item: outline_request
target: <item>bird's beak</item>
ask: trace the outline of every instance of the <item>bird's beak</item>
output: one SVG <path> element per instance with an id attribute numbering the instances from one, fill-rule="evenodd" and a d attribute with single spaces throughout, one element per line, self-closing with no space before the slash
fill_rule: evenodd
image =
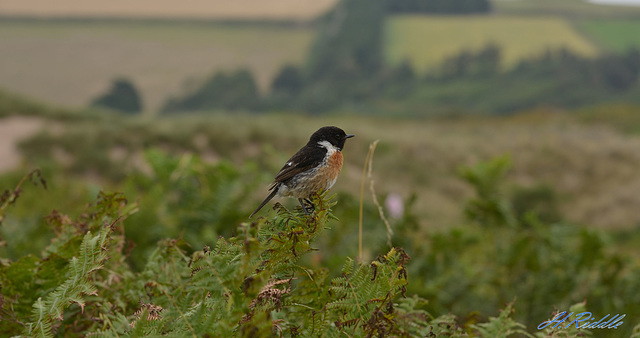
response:
<path id="1" fill-rule="evenodd" d="M 351 138 L 355 136 L 354 134 L 347 134 L 345 137 L 345 139 Z"/>

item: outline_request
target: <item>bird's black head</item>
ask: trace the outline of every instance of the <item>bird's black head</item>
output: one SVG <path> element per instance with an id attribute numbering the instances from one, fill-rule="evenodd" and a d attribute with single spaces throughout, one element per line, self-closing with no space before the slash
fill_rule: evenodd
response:
<path id="1" fill-rule="evenodd" d="M 352 134 L 347 134 L 341 129 L 337 127 L 333 126 L 328 126 L 321 128 L 313 134 L 310 139 L 308 144 L 318 145 L 319 142 L 326 141 L 340 150 L 342 150 L 344 146 L 346 139 L 356 136 Z"/>

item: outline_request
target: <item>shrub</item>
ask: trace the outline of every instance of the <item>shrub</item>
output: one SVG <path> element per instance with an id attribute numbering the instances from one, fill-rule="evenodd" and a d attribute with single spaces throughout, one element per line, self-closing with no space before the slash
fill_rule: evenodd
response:
<path id="1" fill-rule="evenodd" d="M 142 102 L 138 91 L 131 81 L 123 78 L 114 79 L 109 90 L 104 94 L 98 97 L 91 102 L 92 106 L 100 107 L 126 113 L 138 113 L 142 111 Z"/>
<path id="2" fill-rule="evenodd" d="M 167 113 L 185 111 L 197 111 L 221 109 L 232 110 L 251 110 L 255 108 L 259 99 L 258 90 L 253 75 L 249 70 L 243 69 L 231 73 L 217 72 L 210 78 L 198 89 L 194 92 L 186 95 L 182 98 L 177 98 L 171 99 L 167 102 L 162 110 Z"/>

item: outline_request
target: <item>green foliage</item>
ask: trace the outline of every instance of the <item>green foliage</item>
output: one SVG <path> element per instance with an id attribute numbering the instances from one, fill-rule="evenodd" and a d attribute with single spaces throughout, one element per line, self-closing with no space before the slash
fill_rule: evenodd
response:
<path id="1" fill-rule="evenodd" d="M 230 236 L 238 223 L 245 221 L 251 206 L 246 205 L 254 191 L 260 177 L 254 165 L 248 164 L 242 167 L 237 167 L 226 161 L 221 161 L 214 165 L 207 165 L 197 156 L 188 153 L 179 157 L 170 156 L 158 150 L 149 150 L 144 155 L 150 169 L 148 174 L 136 173 L 128 176 L 124 183 L 124 190 L 131 194 L 137 194 L 139 202 L 144 208 L 130 218 L 129 223 L 135 225 L 126 229 L 127 237 L 139 247 L 129 258 L 135 268 L 142 268 L 147 257 L 155 248 L 155 243 L 166 237 L 182 238 L 194 248 L 200 248 L 215 242 L 219 236 Z"/>
<path id="2" fill-rule="evenodd" d="M 525 326 L 517 322 L 510 317 L 513 310 L 513 302 L 508 304 L 506 308 L 500 311 L 499 317 L 490 317 L 488 322 L 475 325 L 474 323 L 471 327 L 477 330 L 481 337 L 506 337 L 515 334 L 519 334 L 527 336 L 531 336 L 525 331 Z"/>
<path id="3" fill-rule="evenodd" d="M 640 269 L 632 259 L 611 248 L 609 237 L 597 230 L 579 227 L 557 220 L 551 223 L 540 218 L 534 209 L 516 214 L 508 194 L 502 191 L 501 183 L 509 165 L 509 158 L 503 157 L 462 170 L 462 175 L 476 191 L 476 196 L 467 202 L 466 211 L 472 223 L 467 226 L 430 234 L 429 240 L 406 250 L 418 261 L 412 262 L 409 272 L 418 283 L 409 285 L 409 292 L 414 292 L 430 300 L 428 311 L 438 314 L 451 312 L 461 317 L 470 316 L 470 308 L 482 314 L 494 313 L 504 304 L 515 298 L 513 319 L 526 325 L 532 331 L 548 316 L 551 308 L 566 310 L 573 304 L 587 300 L 589 311 L 600 316 L 610 313 L 624 313 L 632 318 L 639 315 L 638 308 L 634 305 L 639 300 L 635 291 L 640 285 Z M 520 325 L 510 321 L 501 321 L 500 330 L 493 326 L 493 318 L 487 324 L 473 326 L 484 335 L 493 336 L 503 330 L 520 331 Z M 632 327 L 627 325 L 616 330 L 615 336 L 628 334 Z M 564 331 L 551 336 L 574 336 Z M 610 336 L 613 332 L 599 331 L 598 335 Z M 412 289 L 419 284 L 424 286 L 420 289 Z M 400 230 L 398 236 L 408 236 Z"/>
<path id="4" fill-rule="evenodd" d="M 518 219 L 523 220 L 528 217 L 533 213 L 544 223 L 553 223 L 561 220 L 561 216 L 558 205 L 558 199 L 555 191 L 548 185 L 539 184 L 534 186 L 525 188 L 521 187 L 516 187 L 510 197 L 515 215 Z"/>
<path id="5" fill-rule="evenodd" d="M 87 207 L 84 214 L 72 221 L 68 216 L 59 214 L 54 211 L 48 219 L 49 225 L 56 234 L 55 238 L 43 252 L 41 259 L 30 255 L 13 262 L 3 261 L 0 267 L 0 281 L 2 286 L 0 331 L 4 334 L 16 333 L 23 329 L 28 336 L 51 337 L 56 330 L 60 333 L 90 326 L 93 319 L 90 314 L 100 310 L 94 309 L 85 312 L 85 305 L 94 303 L 93 296 L 97 296 L 106 279 L 117 271 L 116 263 L 121 261 L 120 251 L 125 238 L 117 233 L 122 221 L 132 212 L 133 208 L 127 206 L 124 197 L 120 194 L 107 194 L 101 193 L 97 201 Z M 108 259 L 109 272 L 100 274 Z M 107 306 L 101 309 L 109 311 Z"/>
<path id="6" fill-rule="evenodd" d="M 476 197 L 467 202 L 465 213 L 470 219 L 484 226 L 501 225 L 515 226 L 515 220 L 512 213 L 511 204 L 505 200 L 500 189 L 500 182 L 510 166 L 510 157 L 504 156 L 484 163 L 481 163 L 474 167 L 464 168 L 460 170 L 460 176 L 466 180 L 474 189 L 476 193 Z"/>
<path id="7" fill-rule="evenodd" d="M 424 335 L 430 332 L 462 333 L 449 316 L 430 321 L 428 314 L 416 308 L 422 303 L 418 298 L 398 299 L 405 296 L 408 278 L 406 265 L 410 258 L 401 248 L 395 248 L 368 264 L 356 263 L 348 258 L 340 276 L 329 280 L 326 268 L 306 266 L 301 259 L 315 250 L 311 244 L 328 228 L 328 221 L 334 217 L 330 208 L 336 203 L 322 194 L 314 197 L 315 212 L 307 217 L 300 208 L 291 211 L 276 203 L 276 217 L 240 224 L 235 236 L 227 239 L 220 237 L 213 248 L 207 247 L 188 256 L 184 248 L 185 242 L 171 239 L 160 241 L 141 272 L 133 273 L 125 261 L 124 219 L 138 210 L 138 205 L 128 205 L 122 194 L 102 194 L 76 219 L 54 212 L 46 219 L 55 236 L 40 258 L 29 255 L 15 261 L 2 260 L 0 279 L 2 287 L 0 333 L 15 334 L 22 331 L 25 335 L 43 337 L 96 334 L 103 336 L 146 336 L 167 335 L 266 336 L 271 334 L 298 336 L 337 336 L 343 333 L 354 336 L 406 335 Z"/>
<path id="8" fill-rule="evenodd" d="M 14 204 L 19 197 L 22 191 L 22 184 L 27 180 L 29 180 L 36 185 L 40 185 L 46 189 L 46 182 L 43 177 L 40 169 L 35 169 L 25 176 L 20 181 L 15 188 L 11 190 L 7 189 L 0 196 L 0 226 L 3 221 L 5 216 L 6 210 L 10 205 Z"/>
<path id="9" fill-rule="evenodd" d="M 357 238 L 354 217 L 358 202 L 348 195 L 340 196 L 339 222 L 333 214 L 334 200 L 323 195 L 314 197 L 315 213 L 307 217 L 297 205 L 292 211 L 277 203 L 268 217 L 241 224 L 254 205 L 246 206 L 247 176 L 255 175 L 250 168 L 238 169 L 228 163 L 208 166 L 190 155 L 174 158 L 153 150 L 146 155 L 152 169 L 149 174 L 133 174 L 124 187 L 129 195 L 138 195 L 136 204 L 127 204 L 122 194 L 100 194 L 97 201 L 73 217 L 54 211 L 44 220 L 54 237 L 40 255 L 30 254 L 11 260 L 4 258 L 0 261 L 0 334 L 71 336 L 93 334 L 104 336 L 271 336 L 374 336 L 477 335 L 485 337 L 534 334 L 562 337 L 575 335 L 573 329 L 537 332 L 536 326 L 551 316 L 554 309 L 577 311 L 586 307 L 595 314 L 624 313 L 631 319 L 640 315 L 636 306 L 640 269 L 631 260 L 612 249 L 609 238 L 602 233 L 559 222 L 547 223 L 536 215 L 536 195 L 520 205 L 524 210 L 496 207 L 516 204 L 502 186 L 510 162 L 507 156 L 460 171 L 477 192 L 469 202 L 475 215 L 465 227 L 429 232 L 427 237 L 416 235 L 420 229 L 409 202 L 405 215 L 394 224 L 394 249 L 385 248 L 384 231 L 376 231 L 374 223 L 364 238 L 368 250 L 378 257 L 365 263 L 344 257 Z M 4 199 L 0 213 L 18 210 L 9 206 L 14 199 Z M 365 219 L 377 214 L 374 207 L 365 205 Z M 630 333 L 632 325 L 624 325 L 614 333 Z M 588 299 L 580 308 L 570 306 Z"/>
<path id="10" fill-rule="evenodd" d="M 113 81 L 108 91 L 104 94 L 94 99 L 91 103 L 92 106 L 100 107 L 131 114 L 142 112 L 142 103 L 139 92 L 130 80 L 123 78 L 118 78 Z"/>

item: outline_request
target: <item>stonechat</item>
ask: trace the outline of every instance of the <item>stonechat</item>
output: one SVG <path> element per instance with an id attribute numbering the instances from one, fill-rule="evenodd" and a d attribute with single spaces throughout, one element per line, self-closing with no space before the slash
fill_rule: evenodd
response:
<path id="1" fill-rule="evenodd" d="M 347 139 L 356 136 L 351 134 L 347 134 L 340 128 L 333 126 L 328 126 L 321 128 L 312 134 L 307 144 L 292 156 L 285 164 L 275 177 L 274 181 L 269 188 L 271 192 L 250 216 L 251 218 L 267 203 L 274 197 L 290 197 L 297 198 L 303 210 L 308 215 L 314 208 L 310 198 L 314 193 L 329 190 L 335 183 L 343 165 L 343 159 L 342 150 Z"/>

